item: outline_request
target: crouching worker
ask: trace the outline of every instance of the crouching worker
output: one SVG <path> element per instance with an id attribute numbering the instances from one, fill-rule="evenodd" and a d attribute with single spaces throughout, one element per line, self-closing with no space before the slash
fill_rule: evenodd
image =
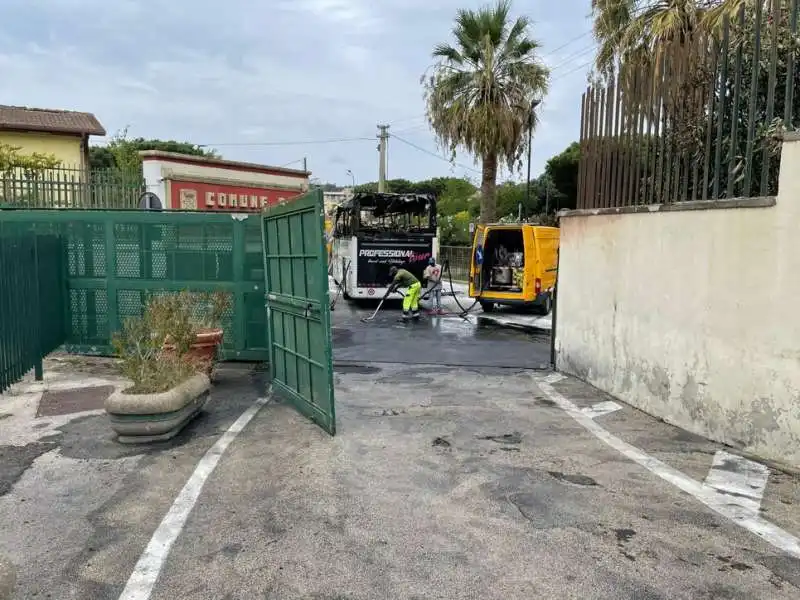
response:
<path id="1" fill-rule="evenodd" d="M 390 267 L 390 274 L 392 281 L 387 292 L 387 296 L 402 287 L 407 288 L 403 302 L 403 320 L 407 321 L 409 316 L 415 319 L 419 319 L 419 303 L 421 288 L 421 283 L 413 274 L 404 269 L 399 269 L 395 266 Z"/>

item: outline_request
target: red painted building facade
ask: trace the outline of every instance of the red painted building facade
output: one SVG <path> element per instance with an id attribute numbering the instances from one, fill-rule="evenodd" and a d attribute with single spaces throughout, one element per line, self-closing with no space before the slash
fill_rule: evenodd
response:
<path id="1" fill-rule="evenodd" d="M 218 159 L 213 159 L 159 151 L 146 151 L 141 153 L 147 191 L 156 193 L 165 209 L 218 212 L 256 212 L 267 206 L 302 195 L 309 189 L 309 172 L 305 171 Z"/>

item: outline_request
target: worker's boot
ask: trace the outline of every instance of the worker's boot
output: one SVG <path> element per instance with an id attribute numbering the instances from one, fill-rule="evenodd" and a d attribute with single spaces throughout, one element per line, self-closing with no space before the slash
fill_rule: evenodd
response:
<path id="1" fill-rule="evenodd" d="M 409 318 L 409 312 L 407 311 L 403 311 L 402 320 L 404 322 L 408 322 Z"/>
<path id="2" fill-rule="evenodd" d="M 412 319 L 417 320 L 421 317 L 420 316 L 419 310 L 415 310 L 413 311 L 412 312 Z"/>

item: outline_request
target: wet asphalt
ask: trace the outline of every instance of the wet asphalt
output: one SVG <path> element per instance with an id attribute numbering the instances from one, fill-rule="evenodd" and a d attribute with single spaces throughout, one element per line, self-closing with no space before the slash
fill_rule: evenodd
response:
<path id="1" fill-rule="evenodd" d="M 453 313 L 443 316 L 422 315 L 418 321 L 401 322 L 402 311 L 399 302 L 385 304 L 372 321 L 366 322 L 361 320 L 373 315 L 378 303 L 351 303 L 339 301 L 332 312 L 334 356 L 336 364 L 382 363 L 438 365 L 448 367 L 497 367 L 513 369 L 548 369 L 550 361 L 550 335 L 546 332 L 532 333 L 507 329 L 473 319 L 464 319 Z"/>

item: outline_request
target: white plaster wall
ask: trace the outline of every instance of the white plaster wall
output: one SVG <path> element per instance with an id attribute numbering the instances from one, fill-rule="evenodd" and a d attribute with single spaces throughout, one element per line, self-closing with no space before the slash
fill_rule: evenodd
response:
<path id="1" fill-rule="evenodd" d="M 784 144 L 777 206 L 771 207 L 592 216 L 565 216 L 562 220 L 557 333 L 557 369 L 577 376 L 643 410 L 693 432 L 800 468 L 800 141 Z"/>
<path id="2" fill-rule="evenodd" d="M 167 193 L 166 182 L 163 177 L 161 170 L 161 164 L 159 161 L 143 160 L 142 167 L 143 177 L 145 181 L 146 191 L 154 193 L 158 196 L 164 206 L 167 206 Z"/>

